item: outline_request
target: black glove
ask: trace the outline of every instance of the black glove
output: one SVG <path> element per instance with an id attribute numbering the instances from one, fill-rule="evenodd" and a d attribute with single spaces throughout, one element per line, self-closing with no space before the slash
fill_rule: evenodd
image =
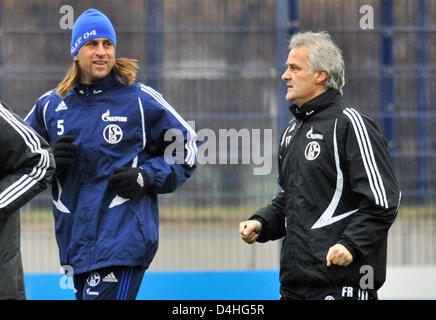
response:
<path id="1" fill-rule="evenodd" d="M 73 144 L 73 142 L 76 138 L 75 136 L 67 135 L 61 137 L 55 141 L 52 145 L 53 154 L 55 159 L 56 167 L 61 170 L 74 163 L 74 161 L 77 156 L 78 146 Z"/>
<path id="2" fill-rule="evenodd" d="M 139 196 L 145 193 L 149 189 L 150 185 L 149 178 L 145 170 L 140 168 L 126 167 L 118 167 L 114 169 L 114 174 L 108 178 L 109 188 L 113 190 L 117 194 L 121 197 L 131 199 Z"/>

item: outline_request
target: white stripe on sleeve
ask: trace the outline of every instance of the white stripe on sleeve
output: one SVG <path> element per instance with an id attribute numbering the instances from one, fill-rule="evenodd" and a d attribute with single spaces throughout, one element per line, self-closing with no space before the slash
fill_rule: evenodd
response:
<path id="1" fill-rule="evenodd" d="M 39 100 L 43 98 L 52 94 L 53 90 L 50 90 L 48 91 L 39 97 L 37 100 Z M 27 121 L 28 117 L 33 113 L 36 107 L 36 104 L 35 104 L 30 111 L 26 116 L 24 119 L 24 121 Z"/>
<path id="2" fill-rule="evenodd" d="M 346 108 L 343 112 L 351 121 L 356 136 L 366 173 L 368 177 L 369 184 L 374 196 L 377 205 L 379 205 L 388 208 L 388 204 L 385 190 L 383 182 L 375 160 L 372 145 L 364 122 L 360 114 L 353 108 Z"/>
<path id="3" fill-rule="evenodd" d="M 143 149 L 145 148 L 146 144 L 146 138 L 145 127 L 145 123 L 143 107 L 142 103 L 140 98 L 138 96 L 138 101 L 141 114 L 142 133 L 143 137 Z"/>
<path id="4" fill-rule="evenodd" d="M 187 155 L 185 161 L 189 166 L 193 166 L 195 162 L 195 157 L 197 153 L 197 147 L 196 142 L 197 136 L 195 132 L 192 128 L 177 112 L 162 96 L 162 95 L 150 87 L 143 85 L 145 84 L 140 84 L 141 90 L 145 92 L 155 99 L 156 101 L 166 109 L 186 128 L 187 132 L 188 140 L 185 146 L 187 150 Z"/>
<path id="5" fill-rule="evenodd" d="M 0 116 L 20 135 L 27 146 L 28 146 L 32 153 L 39 153 L 41 156 L 39 163 L 35 166 L 29 174 L 25 174 L 19 179 L 0 194 L 0 208 L 5 207 L 15 200 L 28 190 L 40 180 L 44 177 L 49 166 L 49 155 L 47 151 L 41 148 L 40 142 L 36 134 L 17 119 L 13 115 L 10 111 L 5 108 L 0 104 Z"/>

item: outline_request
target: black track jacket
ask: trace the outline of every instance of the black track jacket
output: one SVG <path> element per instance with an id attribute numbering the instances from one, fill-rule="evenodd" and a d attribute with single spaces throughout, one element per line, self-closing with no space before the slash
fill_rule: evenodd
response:
<path id="1" fill-rule="evenodd" d="M 48 187 L 55 170 L 55 165 L 53 156 L 46 141 L 42 138 L 21 119 L 0 103 L 0 127 L 1 131 L 0 138 L 0 300 L 11 299 L 25 299 L 23 272 L 20 249 L 20 215 L 19 208 L 43 190 Z"/>
<path id="2" fill-rule="evenodd" d="M 342 103 L 340 93 L 332 88 L 300 107 L 294 106 L 289 107 L 295 117 L 289 123 L 280 140 L 279 161 L 279 183 L 283 191 L 279 192 L 270 205 L 257 211 L 250 219 L 259 220 L 263 226 L 257 242 L 264 242 L 278 239 L 285 236 L 281 252 L 280 271 L 281 287 L 306 286 L 311 287 L 345 285 L 358 287 L 362 279 L 367 288 L 379 289 L 385 280 L 387 251 L 387 233 L 396 216 L 401 196 L 388 152 L 387 144 L 375 122 L 352 106 Z M 337 243 L 344 245 L 353 256 L 353 262 L 346 267 L 334 265 L 326 267 L 326 258 L 329 248 Z"/>

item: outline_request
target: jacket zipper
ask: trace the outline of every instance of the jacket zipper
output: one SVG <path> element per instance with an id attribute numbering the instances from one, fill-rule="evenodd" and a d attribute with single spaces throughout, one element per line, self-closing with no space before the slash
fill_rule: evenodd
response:
<path id="1" fill-rule="evenodd" d="M 297 163 L 296 159 L 297 157 L 295 153 L 291 151 L 292 147 L 297 143 L 298 135 L 303 124 L 303 120 L 299 121 L 297 119 L 298 123 L 295 130 L 294 135 L 288 147 L 287 152 L 292 152 L 288 159 L 288 161 L 283 163 L 286 167 L 290 166 L 290 170 L 285 169 L 285 173 L 287 176 L 287 181 L 291 181 L 289 173 L 293 172 L 295 175 Z M 293 212 L 294 212 L 293 208 L 295 207 L 295 198 L 293 195 L 295 194 L 294 190 L 295 186 L 288 182 L 287 185 L 291 199 L 290 204 L 288 208 L 291 213 L 287 219 L 286 231 L 288 225 L 294 223 L 294 216 Z M 289 241 L 287 245 L 291 257 L 295 256 L 295 234 L 291 233 Z M 291 259 L 290 266 L 291 269 L 295 269 L 296 263 L 296 259 Z M 290 158 L 294 157 L 294 159 Z"/>

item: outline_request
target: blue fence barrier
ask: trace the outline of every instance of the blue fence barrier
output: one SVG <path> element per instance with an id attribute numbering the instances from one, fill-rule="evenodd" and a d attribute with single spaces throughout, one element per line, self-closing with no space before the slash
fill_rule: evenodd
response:
<path id="1" fill-rule="evenodd" d="M 279 300 L 279 270 L 263 270 L 261 271 L 239 271 L 187 272 L 146 272 L 136 300 Z M 61 289 L 66 283 L 63 274 L 26 274 L 24 278 L 27 299 L 32 300 L 75 300 L 73 289 Z"/>

